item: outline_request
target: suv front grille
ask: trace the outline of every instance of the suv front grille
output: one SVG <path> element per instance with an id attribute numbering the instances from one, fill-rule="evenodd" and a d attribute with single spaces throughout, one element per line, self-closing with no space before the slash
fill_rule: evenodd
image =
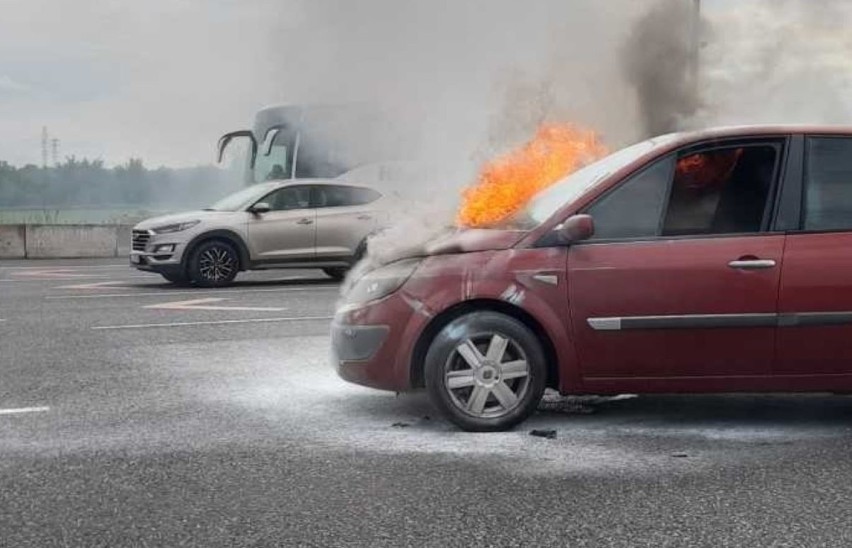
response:
<path id="1" fill-rule="evenodd" d="M 145 251 L 147 244 L 151 237 L 151 235 L 148 231 L 134 230 L 132 232 L 132 250 L 137 251 Z"/>

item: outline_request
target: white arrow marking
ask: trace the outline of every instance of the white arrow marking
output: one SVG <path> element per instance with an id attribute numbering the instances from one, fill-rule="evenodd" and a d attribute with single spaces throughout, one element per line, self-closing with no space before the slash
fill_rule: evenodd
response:
<path id="1" fill-rule="evenodd" d="M 127 285 L 127 282 L 117 281 L 106 281 L 104 282 L 89 283 L 85 284 L 69 285 L 55 287 L 54 289 L 100 289 L 107 288 L 107 286 L 118 286 Z"/>
<path id="2" fill-rule="evenodd" d="M 19 414 L 37 412 L 45 412 L 50 410 L 50 408 L 45 406 L 40 407 L 17 408 L 5 409 L 0 409 L 0 415 L 4 415 Z"/>
<path id="3" fill-rule="evenodd" d="M 178 310 L 195 310 L 218 311 L 282 311 L 287 309 L 285 308 L 261 307 L 218 306 L 211 306 L 207 303 L 213 303 L 225 301 L 227 299 L 219 298 L 207 298 L 203 299 L 199 299 L 166 303 L 145 306 L 142 308 L 149 309 Z"/>

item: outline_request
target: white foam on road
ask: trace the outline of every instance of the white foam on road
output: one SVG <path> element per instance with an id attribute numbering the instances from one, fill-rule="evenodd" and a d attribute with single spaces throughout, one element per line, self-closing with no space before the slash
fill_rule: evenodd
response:
<path id="1" fill-rule="evenodd" d="M 180 348 L 147 349 L 146 363 L 160 363 L 172 378 L 187 374 L 195 380 L 180 389 L 186 398 L 200 398 L 213 409 L 224 411 L 235 407 L 263 416 L 276 437 L 309 439 L 312 447 L 325 447 L 331 450 L 357 450 L 384 453 L 417 453 L 466 458 L 515 470 L 520 474 L 579 473 L 594 474 L 625 470 L 631 473 L 656 473 L 662 470 L 696 470 L 722 460 L 737 465 L 757 450 L 772 451 L 767 443 L 811 440 L 825 436 L 839 436 L 837 424 L 790 424 L 786 418 L 766 423 L 743 414 L 736 422 L 715 419 L 711 410 L 685 421 L 674 403 L 670 411 L 647 411 L 639 399 L 611 403 L 616 406 L 591 415 L 545 412 L 536 415 L 512 431 L 483 434 L 463 432 L 438 416 L 424 393 L 397 395 L 349 384 L 338 377 L 328 360 L 330 340 L 326 335 L 218 343 L 180 344 Z M 531 429 L 557 429 L 558 439 L 551 440 L 530 436 Z M 689 453 L 689 459 L 673 458 L 673 453 Z"/>

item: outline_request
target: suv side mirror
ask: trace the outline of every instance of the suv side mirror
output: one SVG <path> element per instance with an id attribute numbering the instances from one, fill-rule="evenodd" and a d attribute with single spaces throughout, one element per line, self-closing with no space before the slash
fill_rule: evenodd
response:
<path id="1" fill-rule="evenodd" d="M 256 215 L 264 214 L 271 211 L 271 207 L 269 203 L 263 202 L 258 202 L 249 208 L 248 211 Z"/>
<path id="2" fill-rule="evenodd" d="M 557 228 L 560 239 L 564 244 L 568 244 L 589 239 L 594 235 L 594 222 L 592 217 L 587 214 L 578 214 L 570 217 L 563 222 L 561 226 Z"/>

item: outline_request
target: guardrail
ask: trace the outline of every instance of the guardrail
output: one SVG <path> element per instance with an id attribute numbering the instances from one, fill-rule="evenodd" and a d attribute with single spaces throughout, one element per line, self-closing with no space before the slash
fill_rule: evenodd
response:
<path id="1" fill-rule="evenodd" d="M 130 250 L 131 227 L 126 225 L 56 225 L 29 224 L 25 225 L 0 225 L 0 259 L 91 258 L 105 258 L 127 256 Z"/>

